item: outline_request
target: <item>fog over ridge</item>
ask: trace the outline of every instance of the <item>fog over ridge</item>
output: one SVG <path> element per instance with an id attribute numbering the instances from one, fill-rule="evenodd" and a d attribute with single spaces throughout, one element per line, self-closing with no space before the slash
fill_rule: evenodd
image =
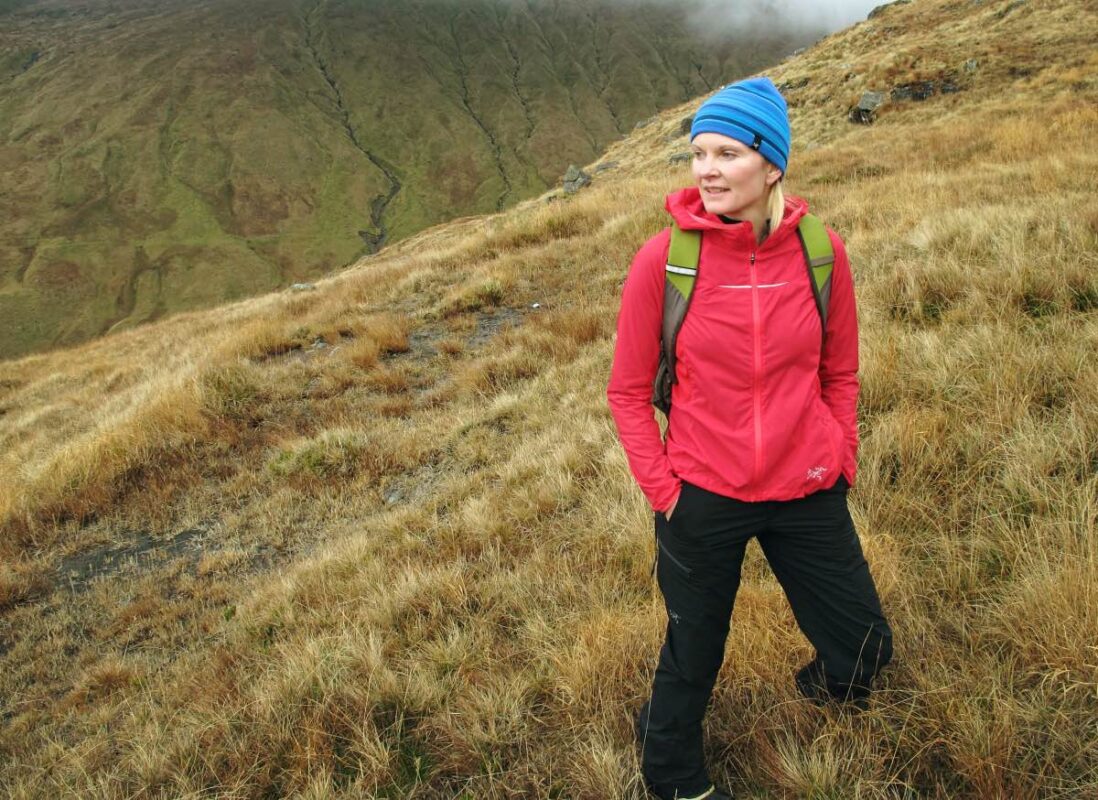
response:
<path id="1" fill-rule="evenodd" d="M 705 37 L 717 37 L 735 33 L 740 34 L 754 26 L 768 26 L 772 33 L 782 29 L 791 32 L 816 31 L 831 33 L 863 20 L 872 9 L 883 4 L 887 0 L 755 0 L 748 2 L 741 0 L 602 0 L 607 3 L 641 8 L 647 5 L 662 5 L 682 8 L 692 28 Z"/>

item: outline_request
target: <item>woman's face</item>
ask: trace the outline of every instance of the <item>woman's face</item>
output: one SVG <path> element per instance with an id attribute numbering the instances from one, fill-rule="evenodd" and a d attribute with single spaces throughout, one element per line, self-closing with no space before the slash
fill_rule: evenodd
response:
<path id="1" fill-rule="evenodd" d="M 765 215 L 770 186 L 780 178 L 781 172 L 756 151 L 735 139 L 715 132 L 706 132 L 696 135 L 691 144 L 693 154 L 692 171 L 706 211 L 713 214 L 721 214 L 740 219 L 750 216 L 749 210 Z"/>

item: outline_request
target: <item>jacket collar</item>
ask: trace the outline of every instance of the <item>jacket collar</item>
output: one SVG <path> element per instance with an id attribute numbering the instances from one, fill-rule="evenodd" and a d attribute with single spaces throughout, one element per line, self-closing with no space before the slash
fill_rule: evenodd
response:
<path id="1" fill-rule="evenodd" d="M 705 211 L 699 189 L 695 186 L 685 188 L 668 195 L 664 206 L 682 230 L 715 231 L 727 238 L 728 243 L 737 249 L 752 250 L 757 248 L 751 222 L 727 224 L 716 216 Z M 796 236 L 796 229 L 801 219 L 808 211 L 808 204 L 803 198 L 792 195 L 785 195 L 785 208 L 781 225 L 770 233 L 761 246 L 768 249 L 779 244 L 787 238 Z"/>

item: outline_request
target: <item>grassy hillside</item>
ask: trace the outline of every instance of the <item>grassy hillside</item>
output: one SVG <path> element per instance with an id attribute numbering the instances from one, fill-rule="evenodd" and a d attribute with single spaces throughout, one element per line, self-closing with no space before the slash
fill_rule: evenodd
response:
<path id="1" fill-rule="evenodd" d="M 570 163 L 587 163 L 641 119 L 772 62 L 809 37 L 779 34 L 750 43 L 703 44 L 669 4 L 539 0 L 217 0 L 131 0 L 127 2 L 38 0 L 17 6 L 0 6 L 0 358 L 9 358 L 91 337 L 177 312 L 235 300 L 318 276 L 434 223 L 473 213 L 496 211 L 551 188 Z"/>
<path id="2" fill-rule="evenodd" d="M 667 164 L 686 140 L 667 141 L 695 100 L 613 145 L 603 158 L 621 163 L 574 197 L 451 222 L 414 235 L 303 293 L 280 293 L 180 316 L 69 349 L 0 365 L 0 783 L 8 797 L 642 797 L 630 717 L 648 690 L 666 617 L 651 577 L 652 517 L 628 473 L 604 400 L 621 282 L 635 248 L 666 223 L 661 196 L 689 181 L 685 168 Z M 893 6 L 766 73 L 789 88 L 794 139 L 788 183 L 848 241 L 862 331 L 861 464 L 850 504 L 896 637 L 896 655 L 868 712 L 853 716 L 798 701 L 790 678 L 810 652 L 756 546 L 750 547 L 726 656 L 707 723 L 707 754 L 716 776 L 746 797 L 863 798 L 1082 798 L 1098 794 L 1098 552 L 1098 209 L 1093 192 L 1098 93 L 1095 19 L 1078 0 L 983 4 L 920 0 Z M 861 92 L 938 79 L 956 72 L 959 91 L 885 104 L 871 127 L 845 121 Z"/>

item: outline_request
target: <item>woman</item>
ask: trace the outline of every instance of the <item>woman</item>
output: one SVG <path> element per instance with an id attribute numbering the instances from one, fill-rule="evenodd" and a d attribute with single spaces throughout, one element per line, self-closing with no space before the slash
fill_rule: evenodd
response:
<path id="1" fill-rule="evenodd" d="M 798 231 L 808 203 L 781 191 L 791 143 L 786 103 L 769 78 L 753 78 L 727 86 L 700 106 L 691 129 L 694 186 L 669 195 L 665 206 L 680 229 L 702 231 L 697 274 L 674 349 L 676 367 L 665 443 L 650 405 L 659 360 L 670 233 L 667 229 L 648 241 L 636 255 L 624 285 L 608 399 L 633 474 L 656 514 L 657 578 L 669 619 L 649 700 L 636 718 L 645 783 L 659 798 L 724 798 L 709 778 L 703 761 L 702 722 L 721 663 L 746 543 L 756 537 L 816 655 L 794 675 L 797 688 L 814 702 L 851 701 L 863 707 L 875 676 L 892 657 L 892 637 L 847 507 L 846 490 L 855 483 L 857 445 L 858 335 L 852 279 L 843 241 L 827 228 L 834 256 L 829 298 L 817 305 Z"/>

